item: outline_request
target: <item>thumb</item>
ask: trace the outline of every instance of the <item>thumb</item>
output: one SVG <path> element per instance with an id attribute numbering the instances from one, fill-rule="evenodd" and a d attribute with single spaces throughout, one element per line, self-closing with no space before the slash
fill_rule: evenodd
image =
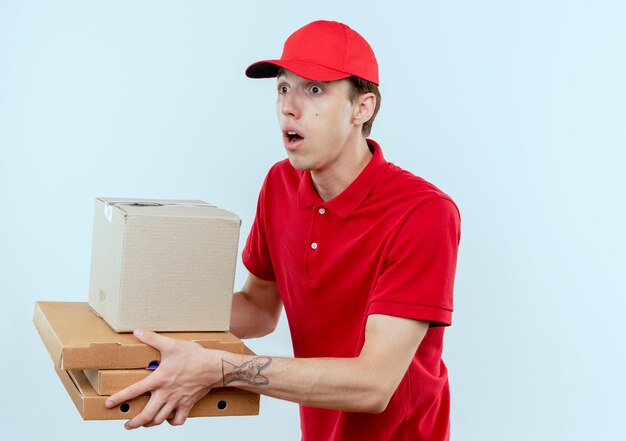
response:
<path id="1" fill-rule="evenodd" d="M 138 340 L 155 348 L 161 352 L 165 347 L 167 343 L 168 338 L 160 335 L 152 331 L 140 329 L 135 329 L 134 335 Z"/>

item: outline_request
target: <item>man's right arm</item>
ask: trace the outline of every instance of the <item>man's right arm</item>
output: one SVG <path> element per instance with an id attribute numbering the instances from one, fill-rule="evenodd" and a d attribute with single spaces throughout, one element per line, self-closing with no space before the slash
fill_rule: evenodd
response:
<path id="1" fill-rule="evenodd" d="M 268 334 L 274 331 L 278 322 L 282 308 L 282 303 L 276 282 L 261 279 L 249 273 L 248 277 L 241 290 L 233 294 L 230 331 L 239 338 L 247 338 L 260 337 Z"/>

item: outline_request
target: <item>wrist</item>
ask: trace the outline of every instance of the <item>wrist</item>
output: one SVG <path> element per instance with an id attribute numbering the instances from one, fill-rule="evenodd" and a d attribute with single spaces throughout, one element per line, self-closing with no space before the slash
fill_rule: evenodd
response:
<path id="1" fill-rule="evenodd" d="M 222 380 L 223 386 L 231 386 L 236 387 L 247 386 L 263 386 L 269 384 L 269 380 L 264 371 L 268 368 L 272 361 L 271 357 L 257 357 L 234 354 L 230 354 L 222 359 Z"/>
<path id="2" fill-rule="evenodd" d="M 202 373 L 201 374 L 204 379 L 204 381 L 208 387 L 223 387 L 223 371 L 222 367 L 224 359 L 230 359 L 232 355 L 237 355 L 222 350 L 204 349 L 205 354 Z"/>

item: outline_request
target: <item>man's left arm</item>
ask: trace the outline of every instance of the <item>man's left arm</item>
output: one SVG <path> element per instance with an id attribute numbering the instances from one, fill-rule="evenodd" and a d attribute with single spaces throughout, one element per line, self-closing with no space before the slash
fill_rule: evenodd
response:
<path id="1" fill-rule="evenodd" d="M 125 424 L 127 429 L 160 424 L 174 411 L 174 416 L 170 423 L 176 425 L 184 423 L 193 405 L 213 387 L 231 386 L 309 406 L 339 410 L 361 412 L 383 412 L 405 373 L 429 326 L 428 322 L 372 313 L 367 320 L 364 347 L 357 358 L 289 358 L 243 355 L 202 348 L 199 344 L 164 337 L 152 332 L 135 333 L 138 339 L 156 348 L 161 352 L 162 360 L 158 369 L 145 379 L 113 395 L 107 402 L 107 407 L 113 407 L 142 394 L 151 393 L 150 399 L 141 413 Z"/>

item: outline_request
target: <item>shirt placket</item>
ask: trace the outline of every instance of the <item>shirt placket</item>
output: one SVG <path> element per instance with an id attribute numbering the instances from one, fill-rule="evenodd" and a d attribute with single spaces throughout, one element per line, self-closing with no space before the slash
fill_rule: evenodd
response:
<path id="1" fill-rule="evenodd" d="M 314 206 L 312 214 L 311 226 L 307 240 L 305 254 L 305 271 L 306 281 L 309 286 L 315 287 L 319 276 L 318 272 L 320 265 L 320 254 L 324 247 L 326 247 L 330 244 L 325 243 L 322 233 L 324 230 L 324 223 L 326 222 L 327 212 L 325 206 Z"/>

